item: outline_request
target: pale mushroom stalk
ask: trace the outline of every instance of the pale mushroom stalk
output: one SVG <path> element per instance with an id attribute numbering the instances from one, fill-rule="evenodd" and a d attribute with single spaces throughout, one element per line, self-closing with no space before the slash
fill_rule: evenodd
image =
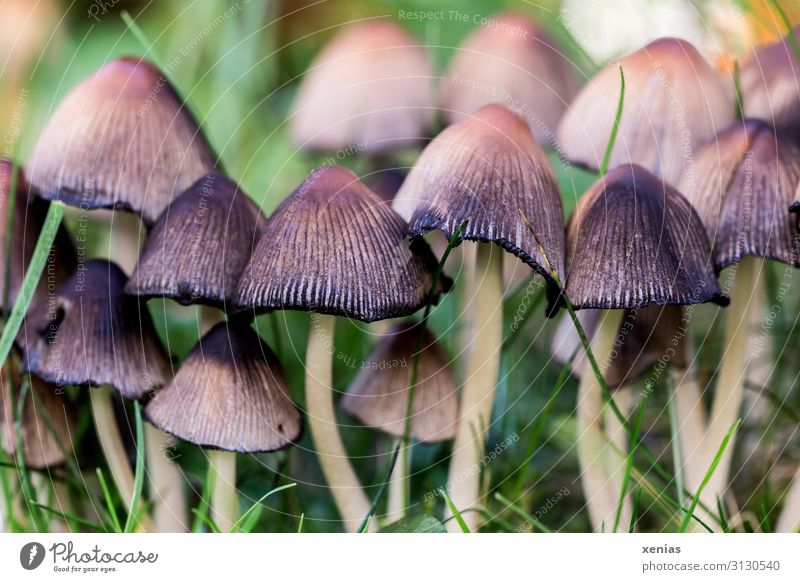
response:
<path id="1" fill-rule="evenodd" d="M 187 504 L 183 485 L 184 479 L 181 471 L 170 457 L 171 443 L 171 437 L 148 423 L 144 423 L 144 434 L 146 449 L 145 454 L 147 473 L 150 480 L 150 499 L 153 504 L 153 514 L 156 530 L 160 533 L 180 533 L 187 531 L 188 517 L 186 512 Z"/>
<path id="2" fill-rule="evenodd" d="M 212 479 L 214 484 L 211 505 L 211 517 L 222 532 L 230 532 L 239 517 L 239 505 L 236 484 L 236 454 L 228 451 L 220 450 L 209 450 L 208 454 L 209 468 L 209 479 Z"/>
<path id="3" fill-rule="evenodd" d="M 780 533 L 795 533 L 800 531 L 800 467 L 795 474 L 789 489 L 785 497 L 783 508 L 775 525 L 775 532 Z"/>

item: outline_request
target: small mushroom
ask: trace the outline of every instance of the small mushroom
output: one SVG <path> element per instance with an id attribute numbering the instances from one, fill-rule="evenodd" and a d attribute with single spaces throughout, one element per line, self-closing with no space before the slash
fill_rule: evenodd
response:
<path id="1" fill-rule="evenodd" d="M 556 129 L 563 113 L 579 89 L 578 70 L 568 59 L 548 33 L 523 13 L 508 11 L 491 17 L 492 26 L 478 26 L 458 48 L 444 77 L 442 98 L 445 118 L 449 123 L 457 122 L 488 103 L 498 102 L 522 114 L 526 119 L 537 141 L 554 146 Z"/>
<path id="2" fill-rule="evenodd" d="M 130 211 L 141 215 L 145 223 L 151 224 L 169 204 L 174 194 L 182 192 L 198 179 L 214 169 L 215 158 L 192 116 L 168 81 L 154 65 L 139 57 L 122 57 L 110 61 L 71 90 L 60 103 L 44 128 L 31 154 L 28 167 L 30 180 L 43 197 L 86 209 L 112 208 Z"/>
<path id="3" fill-rule="evenodd" d="M 450 494 L 457 508 L 469 508 L 479 501 L 479 474 L 471 469 L 483 457 L 484 435 L 490 425 L 502 343 L 503 251 L 513 254 L 551 282 L 550 264 L 561 277 L 563 273 L 564 240 L 562 203 L 553 168 L 522 117 L 498 103 L 483 107 L 469 117 L 448 127 L 427 146 L 407 177 L 392 206 L 409 222 L 408 234 L 415 237 L 437 229 L 451 239 L 466 221 L 458 241 L 477 241 L 474 278 L 475 292 L 469 300 L 475 304 L 460 415 L 450 468 Z M 463 515 L 470 529 L 475 529 L 479 516 L 475 511 Z M 550 284 L 552 301 L 558 288 Z M 531 226 L 526 225 L 519 212 L 524 214 Z"/>
<path id="4" fill-rule="evenodd" d="M 606 67 L 585 85 L 562 118 L 558 131 L 559 143 L 567 160 L 594 170 L 598 170 L 615 123 L 620 85 L 620 66 L 625 74 L 625 95 L 617 138 L 610 159 L 609 167 L 630 163 L 641 165 L 673 186 L 677 184 L 684 173 L 692 171 L 693 152 L 734 120 L 734 97 L 695 47 L 686 41 L 673 38 L 661 38 Z"/>
<path id="5" fill-rule="evenodd" d="M 223 308 L 231 301 L 238 280 L 263 226 L 264 218 L 259 209 L 235 183 L 221 174 L 209 174 L 196 182 L 178 197 L 162 214 L 151 230 L 140 256 L 139 261 L 125 288 L 126 292 L 143 298 L 168 297 L 184 305 L 200 303 Z"/>
<path id="6" fill-rule="evenodd" d="M 407 315 L 421 308 L 430 292 L 437 263 L 426 243 L 419 238 L 407 243 L 405 221 L 346 168 L 334 166 L 316 169 L 278 208 L 269 219 L 238 285 L 235 301 L 241 311 L 299 310 L 312 312 L 306 359 L 306 402 L 309 426 L 323 472 L 348 530 L 354 532 L 368 511 L 370 504 L 351 465 L 337 429 L 332 388 L 332 375 L 334 316 L 342 316 L 368 322 Z"/>
<path id="7" fill-rule="evenodd" d="M 626 165 L 614 169 L 591 186 L 579 201 L 569 220 L 567 228 L 567 276 L 565 294 L 576 309 L 604 309 L 592 341 L 592 350 L 604 377 L 621 353 L 617 345 L 624 321 L 625 310 L 645 308 L 649 306 L 682 305 L 709 302 L 726 303 L 715 278 L 709 243 L 702 223 L 690 203 L 676 190 L 640 166 Z M 610 528 L 615 522 L 625 460 L 608 448 L 607 439 L 619 439 L 622 428 L 602 425 L 603 401 L 601 389 L 594 374 L 587 371 L 581 377 L 578 392 L 577 419 L 578 424 L 577 445 L 583 487 L 592 523 L 595 529 Z M 630 502 L 625 501 L 621 521 L 627 524 L 631 513 Z"/>

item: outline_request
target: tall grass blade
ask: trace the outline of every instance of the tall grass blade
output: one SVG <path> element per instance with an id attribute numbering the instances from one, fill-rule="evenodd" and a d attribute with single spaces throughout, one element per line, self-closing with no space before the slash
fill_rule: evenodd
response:
<path id="1" fill-rule="evenodd" d="M 118 516 L 115 505 L 112 498 L 111 493 L 102 471 L 99 467 L 96 470 L 97 477 L 107 506 L 108 512 L 116 533 L 122 533 L 122 528 Z"/>
<path id="2" fill-rule="evenodd" d="M 471 533 L 469 528 L 463 518 L 460 511 L 455 505 L 450 497 L 444 488 L 440 488 L 439 491 L 442 497 L 444 498 L 447 505 L 454 518 L 459 525 L 463 533 Z"/>
<path id="3" fill-rule="evenodd" d="M 614 148 L 619 128 L 623 108 L 625 92 L 625 79 L 622 67 L 619 67 L 620 77 L 620 93 L 614 123 L 612 129 L 599 172 L 600 176 L 604 176 L 608 169 L 612 152 Z"/>
<path id="4" fill-rule="evenodd" d="M 620 524 L 621 516 L 624 503 L 628 490 L 633 464 L 634 456 L 638 448 L 639 438 L 643 421 L 645 407 L 649 397 L 649 392 L 646 392 L 640 404 L 637 415 L 636 423 L 634 427 L 634 437 L 631 441 L 626 461 L 626 467 L 621 490 L 618 501 L 613 530 L 616 533 Z"/>
<path id="5" fill-rule="evenodd" d="M 505 497 L 501 493 L 496 493 L 495 498 L 506 506 L 506 508 L 523 518 L 531 527 L 539 530 L 545 533 L 551 533 L 553 532 L 537 519 Z"/>
<path id="6" fill-rule="evenodd" d="M 125 533 L 131 533 L 138 520 L 139 503 L 141 498 L 143 486 L 145 465 L 144 450 L 143 422 L 141 412 L 141 406 L 139 402 L 135 400 L 134 407 L 136 434 L 136 459 L 134 479 L 134 491 L 124 529 Z"/>
<path id="7" fill-rule="evenodd" d="M 290 483 L 273 489 L 264 495 L 257 501 L 247 509 L 231 528 L 231 533 L 235 533 L 237 531 L 243 531 L 249 533 L 252 529 L 252 525 L 249 529 L 243 527 L 251 516 L 257 516 L 252 520 L 253 526 L 263 510 L 263 501 L 274 494 L 291 488 L 296 486 L 298 483 Z"/>

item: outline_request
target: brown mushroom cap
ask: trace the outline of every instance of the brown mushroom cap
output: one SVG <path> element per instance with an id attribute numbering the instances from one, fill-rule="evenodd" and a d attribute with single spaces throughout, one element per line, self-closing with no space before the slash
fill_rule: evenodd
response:
<path id="1" fill-rule="evenodd" d="M 360 150 L 374 153 L 415 145 L 425 136 L 433 120 L 433 73 L 429 57 L 419 41 L 415 39 L 400 26 L 388 20 L 379 20 L 348 25 L 326 46 L 313 62 L 301 82 L 289 122 L 292 139 L 301 148 L 319 150 L 332 150 L 357 145 Z"/>
<path id="2" fill-rule="evenodd" d="M 524 115 L 538 142 L 554 145 L 557 126 L 561 116 L 579 89 L 578 70 L 559 49 L 549 34 L 523 13 L 508 11 L 492 17 L 492 26 L 478 26 L 459 47 L 444 77 L 443 90 L 444 115 L 448 123 L 455 123 L 488 103 L 499 102 Z"/>
<path id="3" fill-rule="evenodd" d="M 32 258 L 35 247 L 44 224 L 49 205 L 47 202 L 30 195 L 24 172 L 20 167 L 17 171 L 15 201 L 11 243 L 9 282 L 8 305 L 2 305 L 3 310 L 10 310 L 15 302 L 26 272 Z M 76 263 L 74 246 L 64 227 L 60 225 L 44 272 L 33 298 L 33 302 L 45 300 L 48 288 L 59 284 L 68 278 L 74 269 Z M 9 198 L 9 192 L 13 179 L 13 165 L 11 161 L 0 158 L 0 198 L 7 202 Z M 0 212 L 0 241 L 6 241 L 8 204 L 4 203 Z M 0 252 L 0 304 L 5 298 L 5 252 Z"/>
<path id="4" fill-rule="evenodd" d="M 800 178 L 800 147 L 792 140 L 775 133 L 769 124 L 755 119 L 734 123 L 698 152 L 693 173 L 681 183 L 680 190 L 695 206 L 712 243 L 715 268 L 720 270 L 746 256 L 762 257 L 800 267 L 796 245 L 797 230 L 794 219 L 785 211 L 793 203 Z"/>
<path id="5" fill-rule="evenodd" d="M 626 86 L 622 116 L 609 167 L 632 163 L 642 166 L 672 185 L 676 185 L 692 159 L 693 151 L 734 120 L 734 96 L 696 49 L 687 41 L 671 38 L 664 38 L 655 41 L 603 69 L 583 88 L 564 115 L 558 130 L 559 143 L 566 159 L 594 170 L 599 168 L 614 125 L 620 90 L 620 65 L 624 71 Z"/>
<path id="6" fill-rule="evenodd" d="M 196 123 L 170 84 L 154 65 L 137 57 L 124 57 L 110 61 L 71 90 L 63 99 L 45 126 L 31 155 L 28 167 L 30 180 L 41 192 L 42 196 L 86 209 L 115 208 L 138 213 L 150 225 L 169 204 L 175 194 L 182 192 L 199 178 L 213 170 L 215 158 Z"/>
<path id="7" fill-rule="evenodd" d="M 80 265 L 70 280 L 56 288 L 54 295 L 47 302 L 34 306 L 29 313 L 22 334 L 25 356 L 24 371 L 33 373 L 51 383 L 97 386 L 107 384 L 112 385 L 124 398 L 137 399 L 166 382 L 170 376 L 170 363 L 159 342 L 146 307 L 136 298 L 123 294 L 126 277 L 116 264 L 103 260 L 92 260 Z"/>
<path id="8" fill-rule="evenodd" d="M 779 128 L 800 136 L 800 69 L 787 36 L 780 41 L 757 48 L 754 55 L 745 61 L 741 69 L 741 87 L 744 98 L 744 108 L 746 117 L 761 119 Z M 800 27 L 796 27 L 793 32 L 800 43 Z"/>
<path id="9" fill-rule="evenodd" d="M 409 383 L 418 341 L 418 322 L 408 321 L 395 324 L 377 344 L 362 364 L 361 369 L 341 401 L 342 408 L 365 425 L 375 428 L 396 437 L 403 437 L 404 431 Z M 412 410 L 411 436 L 421 442 L 431 443 L 454 438 L 457 412 L 456 382 L 448 359 L 432 334 L 426 330 L 419 359 L 417 382 Z"/>
<path id="10" fill-rule="evenodd" d="M 427 146 L 404 182 L 393 203 L 394 208 L 408 221 L 410 235 L 420 235 L 436 229 L 451 238 L 465 220 L 469 220 L 460 237 L 459 243 L 465 239 L 497 244 L 549 279 L 550 273 L 539 246 L 518 211 L 524 212 L 555 270 L 563 280 L 564 231 L 563 226 L 563 208 L 554 170 L 546 156 L 534 139 L 526 122 L 517 114 L 497 103 L 483 107 L 466 119 L 445 129 Z"/>
<path id="11" fill-rule="evenodd" d="M 406 240 L 406 223 L 387 204 L 371 191 L 349 170 L 334 166 L 316 169 L 279 207 L 267 221 L 262 235 L 239 282 L 234 301 L 238 310 L 299 310 L 344 316 L 368 322 L 407 315 L 419 309 L 426 301 L 438 263 L 425 242 L 420 239 Z M 440 286 L 444 290 L 450 282 L 444 280 Z"/>
<path id="12" fill-rule="evenodd" d="M 11 383 L 8 377 L 2 383 L 3 394 L 0 398 L 0 441 L 5 452 L 12 457 L 16 454 L 18 436 L 22 437 L 22 447 L 24 458 L 24 465 L 36 469 L 42 469 L 62 464 L 66 459 L 65 453 L 71 453 L 73 440 L 73 413 L 68 400 L 57 387 L 49 384 L 34 376 L 30 376 L 30 386 L 24 405 L 20 433 L 16 430 L 15 419 L 16 410 L 7 405 L 12 402 L 17 406 L 23 379 L 17 370 L 13 372 L 14 398 L 11 398 Z M 8 374 L 8 367 L 4 367 L 4 375 Z"/>
<path id="13" fill-rule="evenodd" d="M 234 182 L 221 174 L 209 174 L 196 182 L 176 199 L 163 213 L 150 232 L 140 256 L 139 261 L 125 288 L 126 293 L 146 298 L 164 296 L 185 305 L 199 303 L 222 307 L 231 301 L 238 280 L 263 227 L 265 219 L 258 208 Z"/>
<path id="14" fill-rule="evenodd" d="M 240 323 L 222 322 L 214 326 L 198 343 L 184 361 L 171 383 L 157 393 L 144 410 L 146 418 L 157 427 L 182 439 L 201 446 L 246 453 L 275 451 L 295 443 L 302 435 L 302 416 L 292 401 L 278 361 L 272 351 L 249 326 Z"/>
<path id="15" fill-rule="evenodd" d="M 676 190 L 640 166 L 625 165 L 614 169 L 592 185 L 581 198 L 571 216 L 567 228 L 567 270 L 566 295 L 576 309 L 622 309 L 669 304 L 691 304 L 712 301 L 725 304 L 715 276 L 709 243 L 702 223 L 689 202 Z"/>

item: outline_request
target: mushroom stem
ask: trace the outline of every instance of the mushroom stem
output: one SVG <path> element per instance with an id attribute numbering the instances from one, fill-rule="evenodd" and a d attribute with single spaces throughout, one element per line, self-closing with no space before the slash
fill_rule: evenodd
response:
<path id="1" fill-rule="evenodd" d="M 577 396 L 577 428 L 576 445 L 582 486 L 592 526 L 595 531 L 610 531 L 615 522 L 620 490 L 615 489 L 614 479 L 610 478 L 606 470 L 605 460 L 609 454 L 607 450 L 609 446 L 602 424 L 604 403 L 602 390 L 592 369 L 587 369 L 581 376 Z M 622 319 L 624 310 L 610 310 L 603 313 L 596 332 L 591 342 L 592 352 L 600 368 L 601 373 L 605 374 L 613 357 L 614 346 Z"/>
<path id="2" fill-rule="evenodd" d="M 605 447 L 604 462 L 608 478 L 609 496 L 617 501 L 613 521 L 605 527 L 607 531 L 616 524 L 620 527 L 627 528 L 631 521 L 632 515 L 632 501 L 627 493 L 621 501 L 621 509 L 619 505 L 623 486 L 629 448 L 629 441 L 626 429 L 619 421 L 610 405 L 603 408 L 604 430 L 612 446 Z M 627 417 L 631 409 L 633 402 L 632 388 L 621 388 L 614 393 L 614 399 L 620 411 Z M 617 524 L 616 510 L 619 510 L 619 519 Z"/>
<path id="3" fill-rule="evenodd" d="M 460 405 L 460 411 L 448 478 L 448 490 L 455 507 L 462 511 L 475 506 L 480 500 L 481 460 L 484 456 L 485 436 L 490 423 L 500 362 L 503 318 L 502 302 L 503 298 L 503 251 L 489 244 L 479 244 L 476 252 L 475 291 L 474 297 L 472 337 Z M 479 527 L 479 514 L 471 511 L 461 514 L 471 532 Z M 447 525 L 450 532 L 461 532 L 457 520 L 450 520 Z"/>
<path id="4" fill-rule="evenodd" d="M 779 533 L 795 533 L 800 531 L 800 467 L 795 474 L 789 489 L 785 497 L 783 508 L 776 523 L 774 532 Z"/>
<path id="5" fill-rule="evenodd" d="M 704 474 L 698 474 L 699 460 L 702 456 L 702 443 L 706 428 L 706 419 L 699 387 L 694 366 L 690 363 L 688 368 L 684 370 L 672 366 L 669 371 L 672 382 L 676 418 L 678 422 L 676 428 L 676 436 L 681 455 L 681 468 L 684 473 L 687 483 L 700 483 Z M 689 360 L 693 357 L 690 346 L 690 339 L 686 338 L 683 343 Z"/>
<path id="6" fill-rule="evenodd" d="M 160 533 L 181 533 L 187 530 L 188 517 L 186 511 L 186 503 L 183 485 L 183 476 L 179 468 L 170 458 L 170 436 L 146 422 L 144 425 L 146 450 L 146 464 L 150 481 L 149 495 L 153 504 L 153 513 L 156 531 Z"/>
<path id="7" fill-rule="evenodd" d="M 114 414 L 113 405 L 114 390 L 109 384 L 90 389 L 91 406 L 96 432 L 114 482 L 120 495 L 130 512 L 134 495 L 134 478 Z M 145 531 L 153 531 L 152 525 L 148 516 L 143 516 L 139 521 L 139 527 Z"/>
<path id="8" fill-rule="evenodd" d="M 371 505 L 351 464 L 338 430 L 333 398 L 332 377 L 333 336 L 335 320 L 333 316 L 312 314 L 311 327 L 308 339 L 306 359 L 306 402 L 308 422 L 318 459 L 323 473 L 345 526 L 346 531 L 354 533 L 368 513 Z"/>
<path id="9" fill-rule="evenodd" d="M 208 450 L 209 472 L 213 476 L 213 489 L 211 507 L 211 517 L 222 532 L 230 532 L 239 517 L 239 505 L 236 487 L 236 453 L 220 450 Z"/>
<path id="10" fill-rule="evenodd" d="M 697 473 L 705 475 L 729 430 L 739 416 L 743 397 L 745 380 L 750 359 L 748 355 L 748 336 L 753 319 L 752 310 L 761 309 L 762 305 L 755 297 L 762 282 L 763 259 L 748 257 L 741 260 L 736 267 L 729 306 L 726 311 L 725 339 L 708 426 L 704 437 L 702 463 Z M 707 507 L 716 508 L 718 500 L 727 489 L 734 445 L 734 434 L 730 439 L 717 467 L 701 495 L 701 500 Z M 696 491 L 700 482 L 689 483 L 691 491 Z"/>

